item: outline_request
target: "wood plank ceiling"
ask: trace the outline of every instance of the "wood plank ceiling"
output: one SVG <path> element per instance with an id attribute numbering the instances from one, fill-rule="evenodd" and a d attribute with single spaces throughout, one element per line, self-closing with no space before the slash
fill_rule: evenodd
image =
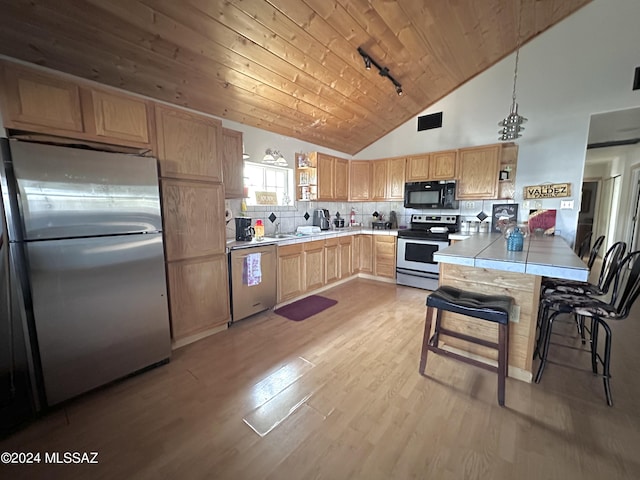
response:
<path id="1" fill-rule="evenodd" d="M 147 96 L 354 155 L 517 49 L 518 2 L 514 0 L 69 0 L 0 0 L 0 53 Z M 587 0 L 522 0 L 522 38 L 524 43 L 591 1 Z M 389 69 L 392 76 L 401 83 L 404 95 L 398 97 L 392 83 L 374 68 L 367 70 L 357 48 L 362 47 L 377 63 Z"/>

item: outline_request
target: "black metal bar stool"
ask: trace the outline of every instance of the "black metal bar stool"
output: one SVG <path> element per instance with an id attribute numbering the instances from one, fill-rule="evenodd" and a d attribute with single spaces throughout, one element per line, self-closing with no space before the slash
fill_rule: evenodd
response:
<path id="1" fill-rule="evenodd" d="M 424 375 L 426 367 L 428 350 L 498 373 L 498 402 L 500 406 L 504 406 L 505 398 L 505 388 L 508 366 L 509 316 L 514 301 L 512 297 L 501 295 L 488 295 L 465 291 L 449 286 L 441 286 L 427 297 L 426 303 L 427 309 L 419 372 Z M 441 327 L 441 317 L 444 310 L 467 316 L 498 323 L 498 342 L 496 343 Z M 464 340 L 469 342 L 498 350 L 498 367 L 493 366 L 439 347 L 439 338 L 440 334 Z M 436 322 L 433 336 L 429 339 L 434 309 L 437 309 Z"/>

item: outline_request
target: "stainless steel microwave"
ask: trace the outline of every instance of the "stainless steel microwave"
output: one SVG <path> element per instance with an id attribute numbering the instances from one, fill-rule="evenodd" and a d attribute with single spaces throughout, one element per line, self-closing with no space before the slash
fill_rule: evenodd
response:
<path id="1" fill-rule="evenodd" d="M 459 208 L 459 202 L 455 199 L 456 193 L 456 185 L 455 181 L 429 181 L 425 182 L 409 182 L 405 184 L 404 203 L 404 208 L 425 209 L 439 209 L 443 210 Z"/>

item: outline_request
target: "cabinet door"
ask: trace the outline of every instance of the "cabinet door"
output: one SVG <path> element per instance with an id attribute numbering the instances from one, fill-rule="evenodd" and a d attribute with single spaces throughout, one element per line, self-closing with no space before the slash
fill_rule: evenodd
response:
<path id="1" fill-rule="evenodd" d="M 303 260 L 302 244 L 278 247 L 278 302 L 280 302 L 300 296 L 304 293 Z"/>
<path id="2" fill-rule="evenodd" d="M 324 241 L 321 240 L 304 243 L 304 278 L 305 276 L 304 291 L 307 292 L 321 288 L 324 284 Z"/>
<path id="3" fill-rule="evenodd" d="M 396 238 L 393 236 L 374 235 L 375 261 L 375 275 L 384 277 L 395 278 L 396 258 Z"/>
<path id="4" fill-rule="evenodd" d="M 350 277 L 353 273 L 352 262 L 352 248 L 353 236 L 348 236 L 346 237 L 339 237 L 340 266 L 339 277 L 341 279 Z"/>
<path id="5" fill-rule="evenodd" d="M 82 88 L 83 112 L 85 116 L 85 128 L 87 133 L 100 139 L 111 140 L 123 140 L 127 143 L 139 145 L 149 145 L 151 141 L 149 121 L 153 114 L 150 103 L 137 97 L 131 97 L 116 93 L 93 89 Z"/>
<path id="6" fill-rule="evenodd" d="M 482 147 L 460 149 L 458 153 L 457 170 L 458 177 L 457 188 L 457 199 L 493 199 L 497 198 L 498 188 L 498 179 L 501 144 Z"/>
<path id="7" fill-rule="evenodd" d="M 175 341 L 213 328 L 224 326 L 230 319 L 227 261 L 227 256 L 222 254 L 208 257 L 176 262 L 169 262 L 167 266 L 169 291 L 169 299 L 171 314 L 172 335 Z"/>
<path id="8" fill-rule="evenodd" d="M 222 185 L 167 179 L 161 179 L 161 186 L 166 258 L 170 261 L 214 254 L 220 254 L 225 252 L 226 245 L 224 213 L 224 193 Z"/>
<path id="9" fill-rule="evenodd" d="M 335 177 L 334 168 L 334 158 L 323 154 L 317 154 L 317 180 L 318 200 L 334 200 L 334 181 Z"/>
<path id="10" fill-rule="evenodd" d="M 406 179 L 408 182 L 421 181 L 425 181 L 430 179 L 430 162 L 431 154 L 423 154 L 421 155 L 415 155 L 407 158 L 406 171 Z"/>
<path id="11" fill-rule="evenodd" d="M 387 160 L 374 160 L 371 166 L 372 170 L 371 191 L 371 200 L 385 200 L 387 196 Z"/>
<path id="12" fill-rule="evenodd" d="M 334 158 L 334 200 L 348 200 L 349 184 L 349 164 L 348 160 L 338 158 Z"/>
<path id="13" fill-rule="evenodd" d="M 432 153 L 430 156 L 429 179 L 436 180 L 450 180 L 455 179 L 455 172 L 457 153 L 456 149 L 451 151 L 445 151 Z"/>
<path id="14" fill-rule="evenodd" d="M 80 90 L 77 84 L 70 81 L 8 63 L 3 62 L 2 67 L 3 72 L 1 94 L 4 127 L 30 131 L 66 135 L 73 133 L 80 133 L 84 131 L 82 116 Z"/>
<path id="15" fill-rule="evenodd" d="M 243 148 L 242 144 L 243 136 L 242 132 L 232 130 L 223 127 L 223 181 L 225 188 L 225 198 L 242 198 L 244 195 L 243 170 L 244 161 L 242 157 L 242 153 Z"/>
<path id="16" fill-rule="evenodd" d="M 359 271 L 365 273 L 373 273 L 373 235 L 359 235 Z"/>
<path id="17" fill-rule="evenodd" d="M 406 160 L 403 156 L 402 158 L 387 159 L 388 166 L 387 167 L 387 199 L 394 200 L 402 200 L 404 197 L 405 171 Z"/>
<path id="18" fill-rule="evenodd" d="M 368 161 L 350 161 L 350 170 L 349 183 L 350 185 L 349 200 L 354 201 L 368 201 L 370 197 L 371 169 L 372 162 Z"/>
<path id="19" fill-rule="evenodd" d="M 222 126 L 221 121 L 164 106 L 156 105 L 156 115 L 158 146 L 161 176 L 167 177 L 206 180 L 216 182 L 222 182 Z"/>
<path id="20" fill-rule="evenodd" d="M 339 254 L 339 246 L 337 238 L 325 240 L 325 284 L 331 283 L 337 281 L 339 278 L 339 263 L 340 259 Z"/>

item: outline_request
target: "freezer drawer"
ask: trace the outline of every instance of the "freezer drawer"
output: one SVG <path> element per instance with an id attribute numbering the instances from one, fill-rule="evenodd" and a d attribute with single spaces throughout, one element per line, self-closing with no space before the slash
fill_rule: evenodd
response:
<path id="1" fill-rule="evenodd" d="M 166 359 L 170 357 L 170 338 L 162 237 L 160 233 L 135 235 L 77 239 L 53 240 L 27 243 L 27 249 L 36 331 L 43 373 L 47 403 L 52 405 Z"/>
<path id="2" fill-rule="evenodd" d="M 277 283 L 276 270 L 276 245 L 231 250 L 230 257 L 232 312 L 233 322 L 242 319 L 275 306 L 276 302 Z M 246 260 L 249 254 L 260 253 L 260 265 L 262 280 L 258 285 L 249 286 L 243 278 Z"/>

